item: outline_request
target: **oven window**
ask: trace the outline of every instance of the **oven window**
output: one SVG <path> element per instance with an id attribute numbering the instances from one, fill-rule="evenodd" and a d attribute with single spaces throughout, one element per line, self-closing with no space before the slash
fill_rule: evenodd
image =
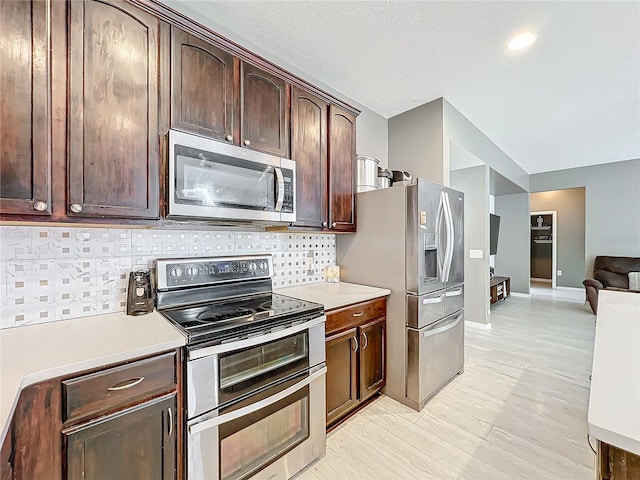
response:
<path id="1" fill-rule="evenodd" d="M 225 480 L 239 480 L 247 478 L 278 459 L 309 437 L 309 387 L 306 387 L 283 400 L 252 414 L 224 424 L 220 428 L 220 479 Z"/>
<path id="2" fill-rule="evenodd" d="M 271 211 L 275 209 L 275 172 L 274 167 L 240 159 L 232 159 L 222 156 L 217 156 L 213 158 L 198 158 L 177 154 L 175 158 L 176 166 L 175 202 L 181 203 L 210 206 L 231 207 Z"/>
<path id="3" fill-rule="evenodd" d="M 255 390 L 261 386 L 269 384 L 309 368 L 308 332 L 304 331 L 278 340 L 239 351 L 233 351 L 219 356 L 219 383 L 221 403 L 239 396 L 247 392 Z"/>

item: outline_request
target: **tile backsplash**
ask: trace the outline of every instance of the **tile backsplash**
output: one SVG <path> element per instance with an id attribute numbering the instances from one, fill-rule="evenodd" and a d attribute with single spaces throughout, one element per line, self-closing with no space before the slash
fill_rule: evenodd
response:
<path id="1" fill-rule="evenodd" d="M 0 328 L 4 328 L 121 311 L 125 311 L 126 293 L 129 271 L 136 267 L 149 266 L 158 258 L 212 256 L 271 253 L 274 260 L 274 288 L 324 281 L 325 267 L 336 262 L 335 234 L 298 234 L 265 232 L 158 230 L 134 229 L 0 226 Z M 308 270 L 309 261 L 314 267 Z"/>

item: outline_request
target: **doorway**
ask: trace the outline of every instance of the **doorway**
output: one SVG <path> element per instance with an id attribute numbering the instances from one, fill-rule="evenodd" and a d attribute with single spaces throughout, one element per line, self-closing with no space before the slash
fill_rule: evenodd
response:
<path id="1" fill-rule="evenodd" d="M 557 288 L 557 211 L 553 211 L 540 211 L 530 212 L 530 229 L 531 233 L 530 258 L 530 272 L 532 286 L 534 282 L 542 286 L 548 285 L 553 289 Z"/>

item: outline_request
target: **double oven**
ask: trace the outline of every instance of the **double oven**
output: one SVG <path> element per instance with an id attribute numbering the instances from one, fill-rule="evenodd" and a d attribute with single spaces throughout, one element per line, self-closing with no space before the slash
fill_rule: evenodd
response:
<path id="1" fill-rule="evenodd" d="M 288 479 L 325 452 L 325 378 L 324 313 L 321 305 L 273 293 L 271 287 L 272 262 L 270 256 L 159 260 L 157 264 L 158 290 L 157 295 L 158 309 L 187 335 L 188 340 L 185 381 L 186 393 L 186 435 L 187 479 L 195 480 Z"/>

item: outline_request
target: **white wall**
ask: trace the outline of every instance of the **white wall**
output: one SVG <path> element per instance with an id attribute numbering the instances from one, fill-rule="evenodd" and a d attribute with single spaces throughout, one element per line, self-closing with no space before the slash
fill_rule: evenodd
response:
<path id="1" fill-rule="evenodd" d="M 585 253 L 587 268 L 587 276 L 591 275 L 595 256 L 603 255 L 640 257 L 640 159 L 534 174 L 530 176 L 530 192 L 537 192 L 577 187 L 586 187 L 585 226 Z"/>

